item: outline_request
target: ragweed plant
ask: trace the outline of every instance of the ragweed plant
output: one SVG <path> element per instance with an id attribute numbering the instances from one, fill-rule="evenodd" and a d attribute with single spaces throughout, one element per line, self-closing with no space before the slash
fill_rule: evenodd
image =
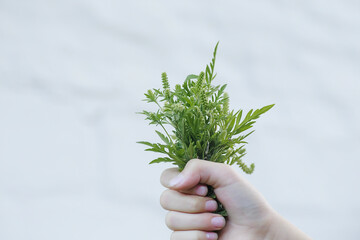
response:
<path id="1" fill-rule="evenodd" d="M 200 159 L 232 165 L 237 164 L 246 174 L 251 174 L 254 170 L 254 164 L 247 165 L 242 159 L 246 153 L 245 145 L 248 143 L 244 140 L 255 131 L 247 131 L 252 128 L 255 120 L 274 106 L 274 104 L 263 107 L 255 110 L 251 109 L 245 114 L 243 110 L 234 111 L 229 109 L 229 95 L 225 92 L 226 84 L 213 86 L 212 83 L 215 77 L 214 71 L 218 42 L 214 49 L 212 61 L 206 66 L 205 70 L 196 75 L 188 75 L 182 85 L 178 84 L 171 90 L 166 72 L 162 73 L 162 89 L 154 89 L 146 91 L 144 100 L 157 105 L 158 110 L 154 112 L 146 111 L 141 112 L 150 123 L 161 127 L 162 132 L 156 130 L 157 134 L 162 141 L 161 143 L 152 143 L 144 141 L 137 142 L 149 146 L 146 150 L 163 154 L 164 155 L 151 161 L 150 164 L 154 163 L 167 162 L 174 164 L 182 171 L 190 159 Z M 226 211 L 219 201 L 219 207 L 217 213 L 227 216 Z M 208 196 L 216 199 L 213 189 L 210 185 Z"/>

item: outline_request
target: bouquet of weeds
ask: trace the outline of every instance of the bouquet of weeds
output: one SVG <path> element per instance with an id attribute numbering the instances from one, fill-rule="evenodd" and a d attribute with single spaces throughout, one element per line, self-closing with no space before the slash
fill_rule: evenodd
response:
<path id="1" fill-rule="evenodd" d="M 155 131 L 162 141 L 161 143 L 152 143 L 144 141 L 137 142 L 148 146 L 147 151 L 151 151 L 163 154 L 164 155 L 151 161 L 150 164 L 154 163 L 167 162 L 171 163 L 177 166 L 180 172 L 183 170 L 189 160 L 194 159 L 200 159 L 232 165 L 236 163 L 245 173 L 250 174 L 254 171 L 254 164 L 247 165 L 243 162 L 243 158 L 246 153 L 245 145 L 248 143 L 244 140 L 255 131 L 247 131 L 252 128 L 255 120 L 274 106 L 274 104 L 270 105 L 255 110 L 249 110 L 246 114 L 242 110 L 234 111 L 229 109 L 229 96 L 225 91 L 226 85 L 212 85 L 213 81 L 216 76 L 214 69 L 218 44 L 217 42 L 214 50 L 212 59 L 209 65 L 206 66 L 205 70 L 196 75 L 188 75 L 182 85 L 177 84 L 173 90 L 170 89 L 168 78 L 166 72 L 162 73 L 162 89 L 154 89 L 146 91 L 144 100 L 150 103 L 156 104 L 159 109 L 155 112 L 145 111 L 141 112 L 150 123 L 161 127 L 163 132 Z M 227 217 L 227 212 L 217 198 L 212 187 L 208 186 L 209 191 L 207 196 L 217 200 L 219 208 L 214 212 Z"/>

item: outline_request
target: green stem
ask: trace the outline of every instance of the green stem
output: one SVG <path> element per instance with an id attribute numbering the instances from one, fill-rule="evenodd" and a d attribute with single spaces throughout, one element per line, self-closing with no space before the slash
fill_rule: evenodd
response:
<path id="1" fill-rule="evenodd" d="M 167 135 L 170 140 L 172 144 L 174 144 L 169 134 L 161 122 L 159 122 L 159 124 L 163 129 Z M 160 109 L 162 112 L 163 110 L 162 108 L 157 101 L 155 101 L 155 102 Z"/>
<path id="2" fill-rule="evenodd" d="M 163 129 L 167 135 L 170 140 L 172 144 L 174 144 L 169 134 L 165 128 L 162 123 L 159 123 L 160 125 Z"/>

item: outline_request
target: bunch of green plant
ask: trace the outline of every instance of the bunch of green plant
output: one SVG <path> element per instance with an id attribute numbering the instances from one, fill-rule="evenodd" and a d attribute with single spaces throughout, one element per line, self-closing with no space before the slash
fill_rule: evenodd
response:
<path id="1" fill-rule="evenodd" d="M 155 112 L 145 111 L 141 112 L 150 123 L 161 127 L 164 132 L 156 131 L 163 143 L 152 143 L 144 141 L 137 142 L 149 146 L 146 150 L 159 153 L 166 155 L 155 159 L 149 163 L 169 162 L 177 166 L 181 172 L 189 160 L 194 159 L 200 159 L 233 165 L 237 164 L 245 173 L 250 174 L 254 171 L 254 164 L 247 165 L 243 162 L 243 158 L 246 153 L 245 145 L 248 143 L 244 140 L 255 131 L 246 131 L 253 127 L 255 120 L 274 106 L 274 104 L 263 107 L 255 110 L 251 109 L 245 114 L 242 110 L 234 111 L 229 109 L 229 95 L 225 92 L 226 84 L 213 86 L 212 83 L 215 77 L 214 71 L 218 42 L 214 50 L 212 60 L 200 74 L 196 75 L 188 75 L 182 85 L 177 84 L 174 90 L 171 90 L 166 72 L 162 73 L 162 89 L 156 89 L 148 90 L 144 100 L 150 103 L 156 104 L 159 109 Z M 219 202 L 219 208 L 216 212 L 226 216 L 227 212 Z M 217 199 L 212 189 L 210 186 L 208 196 Z"/>

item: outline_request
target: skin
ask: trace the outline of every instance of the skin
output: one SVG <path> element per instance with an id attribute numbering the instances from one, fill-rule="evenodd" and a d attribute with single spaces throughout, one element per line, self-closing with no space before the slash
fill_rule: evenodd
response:
<path id="1" fill-rule="evenodd" d="M 283 240 L 306 240 L 311 239 L 274 211 L 259 192 L 228 165 L 195 159 L 188 162 L 185 168 L 181 173 L 175 168 L 168 169 L 164 171 L 161 177 L 161 184 L 167 188 L 163 193 L 160 199 L 161 206 L 168 211 L 165 222 L 172 231 L 171 240 L 246 240 Z M 217 196 L 219 200 L 225 207 L 229 215 L 226 220 L 220 215 L 212 213 L 217 207 L 216 202 L 210 198 L 206 197 L 207 191 L 206 185 L 210 185 L 214 187 Z"/>

